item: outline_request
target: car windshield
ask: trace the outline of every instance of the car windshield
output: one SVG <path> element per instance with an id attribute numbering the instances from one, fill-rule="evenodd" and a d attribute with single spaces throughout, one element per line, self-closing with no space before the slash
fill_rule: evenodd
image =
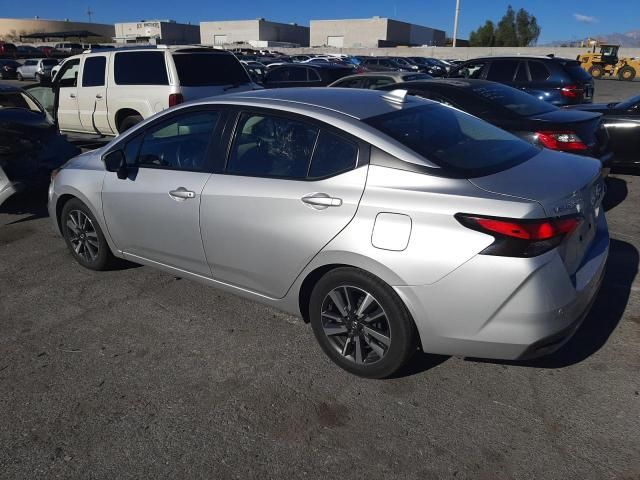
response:
<path id="1" fill-rule="evenodd" d="M 243 67 L 237 59 L 232 55 L 205 52 L 203 53 L 177 53 L 173 55 L 174 60 L 181 86 L 208 86 L 250 83 L 251 80 Z"/>
<path id="2" fill-rule="evenodd" d="M 535 156 L 539 150 L 530 144 L 477 118 L 453 108 L 439 105 L 425 105 L 369 118 L 365 122 L 406 146 L 429 161 L 441 167 L 449 175 L 467 178 L 487 175 L 510 168 Z"/>
<path id="3" fill-rule="evenodd" d="M 624 101 L 617 104 L 615 108 L 627 110 L 634 107 L 635 106 L 640 106 L 640 95 L 638 95 L 630 98 Z"/>
<path id="4" fill-rule="evenodd" d="M 42 114 L 42 110 L 38 104 L 27 95 L 22 92 L 5 92 L 0 94 L 0 111 L 3 109 L 10 109 L 12 108 L 25 109 Z"/>
<path id="5" fill-rule="evenodd" d="M 488 82 L 477 85 L 472 85 L 471 90 L 476 94 L 484 98 L 505 108 L 519 116 L 527 117 L 547 113 L 558 109 L 549 103 L 538 99 L 531 95 L 516 89 L 495 83 Z"/>

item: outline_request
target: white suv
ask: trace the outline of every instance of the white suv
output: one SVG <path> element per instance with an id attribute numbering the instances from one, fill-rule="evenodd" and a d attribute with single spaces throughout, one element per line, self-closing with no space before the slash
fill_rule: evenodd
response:
<path id="1" fill-rule="evenodd" d="M 233 54 L 225 51 L 203 47 L 158 47 L 89 51 L 66 59 L 53 79 L 53 87 L 56 94 L 54 103 L 50 108 L 56 116 L 60 130 L 103 135 L 116 135 L 154 114 L 185 101 L 232 92 L 251 90 L 261 88 L 252 82 L 245 69 Z M 38 95 L 40 101 L 44 96 Z"/>

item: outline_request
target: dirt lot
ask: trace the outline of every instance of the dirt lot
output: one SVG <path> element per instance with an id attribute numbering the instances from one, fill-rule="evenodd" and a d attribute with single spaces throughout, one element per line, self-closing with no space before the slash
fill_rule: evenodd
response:
<path id="1" fill-rule="evenodd" d="M 527 363 L 497 362 L 420 355 L 396 378 L 383 381 L 361 380 L 338 369 L 321 353 L 308 326 L 298 319 L 224 293 L 141 266 L 98 274 L 76 264 L 51 229 L 42 197 L 15 197 L 0 209 L 0 479 L 60 478 L 263 478 L 441 479 L 446 478 L 527 479 L 640 479 L 640 280 L 637 275 L 640 243 L 640 176 L 618 175 L 610 179 L 606 203 L 612 238 L 611 254 L 604 284 L 591 315 L 571 342 L 554 356 Z M 607 101 L 638 93 L 639 85 L 603 80 L 598 86 L 598 100 Z"/>

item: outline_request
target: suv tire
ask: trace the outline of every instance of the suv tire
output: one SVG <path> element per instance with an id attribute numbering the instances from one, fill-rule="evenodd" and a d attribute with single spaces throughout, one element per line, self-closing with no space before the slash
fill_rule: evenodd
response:
<path id="1" fill-rule="evenodd" d="M 137 124 L 143 121 L 143 117 L 138 114 L 133 114 L 135 115 L 130 115 L 124 118 L 120 123 L 118 130 L 120 134 L 126 131 Z"/>

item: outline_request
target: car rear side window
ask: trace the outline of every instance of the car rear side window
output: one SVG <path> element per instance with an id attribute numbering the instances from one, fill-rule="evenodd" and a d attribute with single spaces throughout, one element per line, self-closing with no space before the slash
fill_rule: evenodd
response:
<path id="1" fill-rule="evenodd" d="M 173 55 L 173 58 L 181 86 L 210 86 L 249 83 L 250 79 L 242 65 L 233 55 L 225 54 L 203 52 L 201 53 L 177 53 Z"/>
<path id="2" fill-rule="evenodd" d="M 366 122 L 412 150 L 426 159 L 442 168 L 442 173 L 446 175 L 467 178 L 486 175 L 504 170 L 535 156 L 539 150 L 530 144 L 512 135 L 477 118 L 453 108 L 436 105 L 427 105 L 385 114 L 367 119 Z"/>
<path id="3" fill-rule="evenodd" d="M 487 80 L 499 82 L 509 82 L 513 81 L 519 61 L 515 60 L 494 60 L 490 65 L 488 73 L 486 77 Z"/>
<path id="4" fill-rule="evenodd" d="M 104 86 L 105 82 L 106 56 L 98 56 L 96 57 L 88 57 L 85 61 L 83 70 L 82 85 L 84 87 Z"/>
<path id="5" fill-rule="evenodd" d="M 114 75 L 115 83 L 119 85 L 168 85 L 168 77 L 165 62 L 165 57 L 164 52 L 120 52 L 115 54 L 114 69 Z"/>
<path id="6" fill-rule="evenodd" d="M 550 73 L 546 66 L 542 62 L 536 61 L 528 61 L 529 69 L 532 81 L 536 82 L 540 82 L 544 81 L 548 79 L 550 75 Z"/>
<path id="7" fill-rule="evenodd" d="M 330 132 L 322 131 L 319 136 L 314 152 L 308 176 L 312 178 L 326 177 L 338 174 L 353 169 L 357 161 L 358 149 L 356 144 Z"/>
<path id="8" fill-rule="evenodd" d="M 590 74 L 586 70 L 581 67 L 581 63 L 577 61 L 569 61 L 564 64 L 564 68 L 571 78 L 571 80 L 583 83 L 588 83 L 592 82 L 592 78 Z"/>
<path id="9" fill-rule="evenodd" d="M 248 113 L 243 113 L 238 122 L 234 144 L 228 163 L 226 171 L 233 174 L 249 176 L 257 176 L 302 179 L 307 176 L 310 161 L 319 131 L 318 127 L 293 119 L 276 116 Z"/>
<path id="10" fill-rule="evenodd" d="M 558 109 L 549 103 L 522 91 L 508 86 L 495 83 L 487 83 L 475 84 L 470 88 L 474 93 L 495 104 L 499 105 L 520 116 L 527 117 L 547 113 Z"/>

